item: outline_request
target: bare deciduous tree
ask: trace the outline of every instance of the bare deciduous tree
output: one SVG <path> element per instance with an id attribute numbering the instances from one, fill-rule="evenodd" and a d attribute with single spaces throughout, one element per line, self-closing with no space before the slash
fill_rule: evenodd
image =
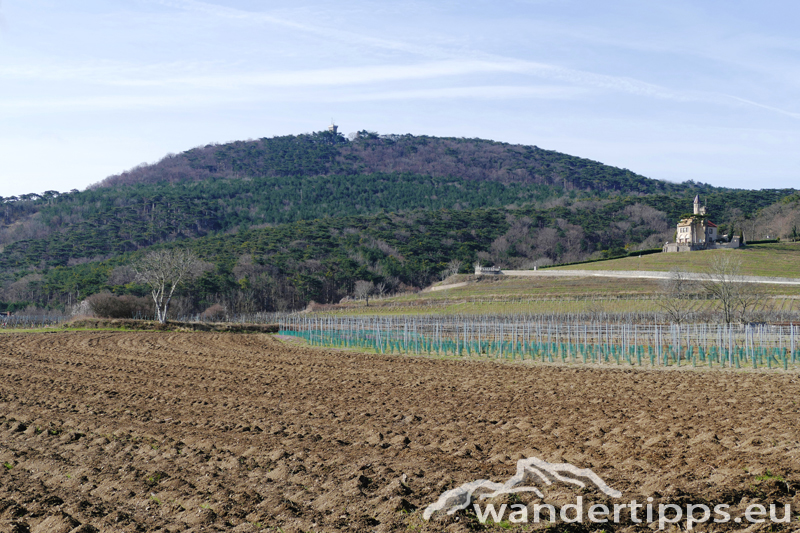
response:
<path id="1" fill-rule="evenodd" d="M 685 270 L 675 267 L 670 272 L 670 277 L 661 283 L 661 293 L 656 302 L 661 311 L 665 313 L 670 320 L 675 323 L 681 323 L 686 320 L 690 312 L 688 299 L 697 291 L 697 285 L 687 274 Z"/>
<path id="2" fill-rule="evenodd" d="M 441 272 L 441 279 L 443 280 L 449 277 L 458 273 L 463 263 L 457 259 L 452 259 L 448 264 L 446 269 Z"/>
<path id="3" fill-rule="evenodd" d="M 357 299 L 366 299 L 366 304 L 368 307 L 369 296 L 374 293 L 375 288 L 374 283 L 370 281 L 360 280 L 355 282 L 354 294 Z"/>
<path id="4" fill-rule="evenodd" d="M 729 323 L 733 321 L 735 314 L 738 286 L 740 283 L 740 262 L 732 258 L 726 254 L 715 258 L 709 267 L 702 284 L 705 291 L 713 296 L 717 301 L 725 322 Z"/>
<path id="5" fill-rule="evenodd" d="M 387 291 L 387 284 L 384 282 L 380 282 L 375 285 L 375 293 L 380 297 L 382 297 Z"/>
<path id="6" fill-rule="evenodd" d="M 764 307 L 768 297 L 763 289 L 763 285 L 755 283 L 747 283 L 741 283 L 737 295 L 737 309 L 739 321 L 745 323 L 755 318 L 756 310 Z"/>
<path id="7" fill-rule="evenodd" d="M 200 275 L 204 269 L 204 263 L 197 258 L 192 252 L 186 250 L 175 249 L 150 252 L 132 265 L 136 273 L 136 280 L 148 286 L 151 292 L 155 306 L 157 319 L 161 324 L 166 322 L 170 304 L 177 288 Z"/>
<path id="8" fill-rule="evenodd" d="M 387 285 L 387 291 L 393 293 L 397 291 L 401 283 L 400 279 L 396 276 L 388 276 L 385 281 Z"/>
<path id="9" fill-rule="evenodd" d="M 741 272 L 741 259 L 731 257 L 728 253 L 714 258 L 706 273 L 701 284 L 704 290 L 713 296 L 719 303 L 720 310 L 726 323 L 730 323 L 737 319 L 742 322 L 746 322 L 753 310 L 764 302 L 766 296 L 756 283 L 747 283 Z"/>

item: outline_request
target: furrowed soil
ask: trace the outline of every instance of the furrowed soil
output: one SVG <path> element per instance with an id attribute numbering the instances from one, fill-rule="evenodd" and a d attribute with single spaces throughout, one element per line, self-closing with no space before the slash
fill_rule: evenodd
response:
<path id="1" fill-rule="evenodd" d="M 68 332 L 0 336 L 0 531 L 64 532 L 193 531 L 451 531 L 500 530 L 480 523 L 473 512 L 438 513 L 426 522 L 421 513 L 445 491 L 479 478 L 505 482 L 515 473 L 517 459 L 532 457 L 589 468 L 624 496 L 615 500 L 592 486 L 581 489 L 567 484 L 539 485 L 547 502 L 559 507 L 581 495 L 587 503 L 643 502 L 729 504 L 731 516 L 741 516 L 748 503 L 791 503 L 794 512 L 800 509 L 800 449 L 798 445 L 800 378 L 795 374 L 712 371 L 645 371 L 460 361 L 378 355 L 309 348 L 262 334 L 139 332 Z M 647 524 L 634 525 L 623 512 L 620 525 L 559 525 L 549 531 L 648 530 Z M 795 517 L 790 524 L 709 524 L 695 526 L 699 530 L 796 530 Z M 492 503 L 542 503 L 533 493 L 496 497 Z"/>

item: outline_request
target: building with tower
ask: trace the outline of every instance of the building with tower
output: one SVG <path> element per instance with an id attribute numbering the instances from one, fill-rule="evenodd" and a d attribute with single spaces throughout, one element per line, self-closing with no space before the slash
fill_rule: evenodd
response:
<path id="1" fill-rule="evenodd" d="M 678 223 L 676 231 L 676 239 L 674 243 L 667 242 L 663 248 L 663 252 L 678 252 L 722 248 L 738 248 L 740 244 L 738 237 L 734 237 L 728 242 L 720 242 L 717 225 L 712 222 L 708 216 L 706 206 L 701 206 L 698 194 L 693 201 L 693 213 L 684 215 Z"/>

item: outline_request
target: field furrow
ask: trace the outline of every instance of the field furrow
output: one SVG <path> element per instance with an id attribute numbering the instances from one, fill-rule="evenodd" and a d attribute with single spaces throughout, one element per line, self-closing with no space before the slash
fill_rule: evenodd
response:
<path id="1" fill-rule="evenodd" d="M 653 497 L 656 502 L 717 501 L 731 504 L 733 514 L 748 501 L 800 503 L 794 487 L 800 486 L 800 411 L 795 400 L 800 394 L 800 381 L 795 374 L 681 370 L 653 371 L 534 366 L 379 355 L 309 348 L 270 336 L 205 333 L 75 332 L 69 333 L 0 335 L 0 531 L 25 522 L 34 531 L 68 531 L 87 523 L 102 531 L 399 531 L 470 531 L 483 528 L 471 513 L 437 514 L 427 523 L 421 511 L 444 491 L 479 478 L 504 481 L 514 474 L 517 459 L 534 456 L 552 462 L 568 462 L 594 471 L 629 500 Z M 575 495 L 574 487 L 557 484 L 543 489 L 547 500 L 560 506 Z M 608 503 L 609 497 L 588 487 L 583 497 Z M 615 530 L 646 530 L 647 526 L 626 522 Z M 513 501 L 540 502 L 534 495 L 526 492 Z M 736 524 L 719 524 L 715 530 L 744 529 Z"/>

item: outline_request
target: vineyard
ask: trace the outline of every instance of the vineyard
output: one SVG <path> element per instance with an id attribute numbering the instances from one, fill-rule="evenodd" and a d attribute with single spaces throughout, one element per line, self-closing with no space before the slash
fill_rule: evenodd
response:
<path id="1" fill-rule="evenodd" d="M 422 314 L 468 315 L 497 314 L 621 314 L 647 315 L 646 320 L 663 321 L 667 318 L 655 316 L 664 308 L 679 305 L 693 321 L 714 322 L 719 300 L 699 289 L 677 301 L 668 302 L 661 281 L 653 279 L 566 276 L 562 277 L 513 277 L 477 278 L 470 275 L 458 275 L 426 291 L 390 296 L 375 296 L 366 306 L 364 300 L 346 300 L 337 305 L 327 307 L 324 312 L 345 315 L 399 315 Z M 762 298 L 751 308 L 752 320 L 760 322 L 800 322 L 800 286 L 771 284 L 757 286 Z"/>
<path id="2" fill-rule="evenodd" d="M 778 325 L 683 324 L 643 323 L 628 321 L 589 321 L 582 315 L 515 315 L 356 317 L 286 315 L 279 318 L 280 334 L 301 338 L 315 346 L 370 350 L 382 354 L 430 355 L 460 357 L 477 357 L 549 363 L 594 364 L 611 364 L 643 367 L 678 366 L 701 366 L 729 368 L 785 368 L 800 363 L 800 352 L 797 341 L 800 326 L 794 324 Z"/>
<path id="3" fill-rule="evenodd" d="M 469 314 L 504 314 L 508 313 L 531 314 L 593 314 L 614 315 L 631 313 L 650 316 L 658 315 L 664 300 L 656 296 L 641 295 L 587 296 L 557 296 L 541 297 L 524 295 L 512 296 L 502 295 L 460 296 L 456 294 L 442 295 L 437 294 L 438 298 L 420 297 L 414 300 L 395 298 L 371 300 L 370 307 L 351 305 L 330 309 L 329 313 L 343 315 L 372 315 L 441 314 L 446 315 Z M 766 299 L 751 310 L 766 321 L 775 322 L 800 321 L 800 299 L 795 295 L 778 295 Z M 716 300 L 699 297 L 680 302 L 688 314 L 705 322 L 716 312 L 717 304 Z"/>
<path id="4" fill-rule="evenodd" d="M 791 309 L 772 309 L 773 322 L 741 325 L 702 322 L 706 301 L 698 300 L 695 312 L 685 324 L 669 323 L 661 313 L 647 309 L 638 310 L 628 305 L 625 313 L 595 309 L 566 312 L 562 309 L 550 313 L 367 315 L 257 313 L 215 317 L 227 324 L 277 324 L 281 335 L 296 337 L 316 346 L 372 351 L 381 354 L 430 355 L 463 358 L 481 358 L 550 363 L 627 365 L 636 367 L 703 366 L 714 368 L 787 368 L 791 365 L 800 365 L 800 325 Z M 16 330 L 69 326 L 69 317 L 61 316 L 2 316 L 1 329 Z M 207 323 L 215 321 L 204 315 L 182 316 L 176 323 Z M 153 320 L 148 316 L 138 316 L 144 320 Z"/>
<path id="5" fill-rule="evenodd" d="M 63 315 L 42 315 L 38 316 L 24 315 L 12 315 L 0 316 L 0 328 L 5 329 L 30 329 L 43 328 L 51 326 L 56 326 L 65 323 L 70 317 Z"/>

